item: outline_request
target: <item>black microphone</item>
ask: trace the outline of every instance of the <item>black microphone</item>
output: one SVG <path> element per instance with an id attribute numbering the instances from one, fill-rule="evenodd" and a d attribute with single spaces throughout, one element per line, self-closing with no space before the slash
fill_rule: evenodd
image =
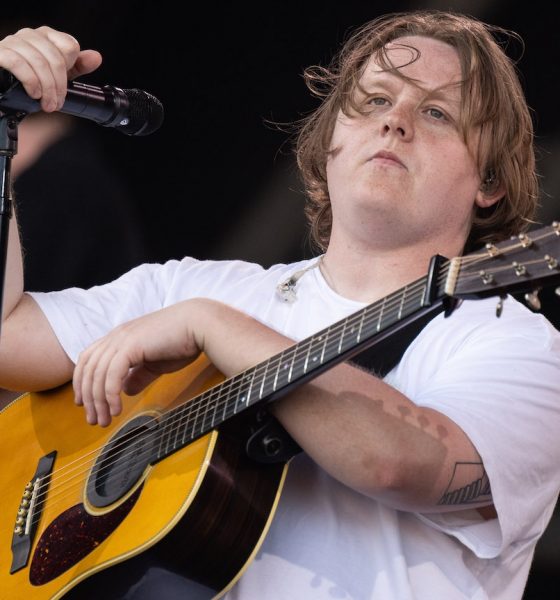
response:
<path id="1" fill-rule="evenodd" d="M 135 136 L 142 136 L 150 134 L 159 129 L 163 121 L 164 112 L 161 102 L 151 94 L 139 89 L 123 89 L 108 85 L 102 87 L 71 81 L 68 85 L 66 98 L 60 112 L 92 120 L 106 127 L 112 127 L 128 135 Z M 26 114 L 41 111 L 40 102 L 27 95 L 20 82 L 10 72 L 0 68 L 0 111 L 9 111 Z"/>

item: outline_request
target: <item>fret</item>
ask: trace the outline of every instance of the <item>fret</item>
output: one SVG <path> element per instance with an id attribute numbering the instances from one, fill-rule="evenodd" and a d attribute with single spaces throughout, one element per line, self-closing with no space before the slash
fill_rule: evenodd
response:
<path id="1" fill-rule="evenodd" d="M 164 429 L 162 427 L 162 423 L 165 417 L 165 415 L 164 414 L 161 418 L 158 429 L 157 434 L 158 439 L 159 437 L 158 447 L 158 451 L 157 449 L 156 455 L 158 458 L 163 456 L 163 448 L 165 433 Z"/>
<path id="2" fill-rule="evenodd" d="M 193 413 L 191 419 L 191 414 L 187 419 L 187 424 L 189 427 L 192 423 L 191 432 L 191 439 L 195 437 L 195 433 L 197 428 L 197 421 L 201 413 L 202 407 L 206 408 L 206 404 L 204 401 L 204 396 L 200 396 L 193 399 L 187 406 L 191 407 L 189 413 Z M 187 427 L 184 427 L 183 444 L 188 430 Z M 202 433 L 202 429 L 204 418 L 202 418 L 200 433 Z M 202 416 L 204 416 L 204 412 L 202 412 Z"/>
<path id="3" fill-rule="evenodd" d="M 278 363 L 275 374 L 272 389 L 273 387 L 273 391 L 275 391 L 278 383 L 278 379 L 279 373 L 284 361 L 283 360 L 283 353 L 281 353 L 278 359 Z"/>
<path id="4" fill-rule="evenodd" d="M 170 438 L 170 442 L 172 438 L 172 448 L 175 449 L 180 447 L 179 437 L 182 431 L 184 433 L 182 440 L 184 442 L 187 426 L 190 422 L 190 413 L 193 410 L 189 402 L 180 413 L 173 411 L 172 413 L 172 421 L 170 429 L 172 429 L 174 434 Z M 177 426 L 179 422 L 181 426 Z"/>
<path id="5" fill-rule="evenodd" d="M 212 416 L 210 424 L 210 429 L 213 429 L 215 427 L 217 410 L 218 406 L 219 392 L 222 386 L 220 385 L 206 391 L 205 394 L 209 394 L 208 395 L 207 405 L 213 407 Z"/>
<path id="6" fill-rule="evenodd" d="M 421 289 L 411 292 L 404 290 L 399 307 L 399 311 L 397 317 L 395 318 L 395 322 L 413 313 L 424 306 L 423 302 L 424 292 Z"/>
<path id="7" fill-rule="evenodd" d="M 250 404 L 250 397 L 252 390 L 253 383 L 256 371 L 256 368 L 253 368 L 248 371 L 246 371 L 240 375 L 241 380 L 240 391 L 237 398 L 234 410 L 235 415 L 241 410 L 248 407 Z M 240 404 L 244 406 L 240 407 Z"/>
<path id="8" fill-rule="evenodd" d="M 301 377 L 305 372 L 306 364 L 310 349 L 313 342 L 313 338 L 311 337 L 300 342 L 297 346 L 296 351 L 296 355 L 294 359 L 294 364 L 297 368 L 296 376 Z"/>
<path id="9" fill-rule="evenodd" d="M 286 385 L 290 382 L 294 360 L 295 352 L 293 347 L 283 350 L 278 356 L 278 364 L 275 375 L 273 386 L 273 391 Z"/>
<path id="10" fill-rule="evenodd" d="M 214 417 L 215 405 L 211 402 L 212 392 L 213 387 L 201 394 L 198 398 L 194 398 L 192 402 L 200 401 L 201 405 L 201 409 L 202 418 L 200 422 L 199 435 L 205 433 L 213 427 L 208 423 L 209 419 L 211 423 L 210 413 Z"/>
<path id="11" fill-rule="evenodd" d="M 353 315 L 347 318 L 350 324 L 350 326 L 348 329 L 348 334 L 354 346 L 357 342 L 358 338 L 359 328 L 356 322 L 355 321 L 355 316 Z"/>
<path id="12" fill-rule="evenodd" d="M 160 441 L 157 455 L 160 459 L 171 454 L 178 449 L 183 447 L 195 438 L 190 427 L 192 423 L 190 405 L 188 403 L 176 408 L 167 413 L 162 415 L 159 423 Z M 198 397 L 195 401 L 201 400 Z"/>
<path id="13" fill-rule="evenodd" d="M 183 445 L 185 443 L 179 439 L 179 434 L 186 429 L 185 422 L 188 423 L 189 407 L 185 406 L 182 410 L 176 409 L 169 413 L 169 418 L 166 424 L 169 433 L 168 442 L 169 447 L 168 452 L 175 450 Z"/>
<path id="14" fill-rule="evenodd" d="M 404 316 L 407 316 L 423 306 L 423 293 L 416 293 L 408 298 L 403 309 Z"/>
<path id="15" fill-rule="evenodd" d="M 273 389 L 275 392 L 278 386 L 283 387 L 283 385 L 289 381 L 288 378 L 290 371 L 290 367 L 292 363 L 288 355 L 292 352 L 292 347 L 281 352 L 278 356 L 278 363 L 273 384 Z"/>
<path id="16" fill-rule="evenodd" d="M 203 406 L 202 417 L 200 424 L 199 435 L 206 433 L 214 428 L 213 421 L 214 417 L 215 419 L 216 405 L 211 401 L 212 397 L 211 390 L 208 390 L 200 396 L 200 400 Z"/>
<path id="17" fill-rule="evenodd" d="M 243 373 L 235 375 L 231 378 L 229 386 L 228 398 L 226 400 L 228 407 L 232 409 L 232 415 L 237 414 L 237 408 L 239 397 L 243 395 Z"/>
<path id="18" fill-rule="evenodd" d="M 268 359 L 265 364 L 264 367 L 264 372 L 263 372 L 261 384 L 259 390 L 259 399 L 262 399 L 264 391 L 264 387 L 266 378 L 266 376 L 270 361 L 270 359 Z"/>
<path id="19" fill-rule="evenodd" d="M 310 353 L 313 346 L 313 337 L 309 342 L 308 347 L 305 358 L 303 368 L 303 373 L 306 373 L 307 371 L 308 364 L 309 358 Z"/>
<path id="20" fill-rule="evenodd" d="M 402 312 L 404 301 L 406 296 L 407 288 L 409 286 L 405 286 L 402 293 L 401 298 L 401 300 L 397 317 L 397 318 L 399 321 L 402 317 Z"/>
<path id="21" fill-rule="evenodd" d="M 281 363 L 281 354 L 279 355 L 274 355 L 268 359 L 260 390 L 260 398 L 268 397 L 273 392 L 277 389 L 278 375 Z"/>
<path id="22" fill-rule="evenodd" d="M 319 353 L 319 349 L 318 346 L 322 346 L 324 349 L 324 345 L 323 341 L 324 335 L 319 335 L 311 338 L 308 351 L 306 355 L 305 361 L 303 369 L 303 373 L 307 373 L 310 363 L 312 368 L 317 367 L 320 363 L 320 359 L 323 355 L 323 352 Z"/>
<path id="23" fill-rule="evenodd" d="M 178 429 L 177 424 L 186 412 L 186 408 L 182 406 L 182 411 L 178 408 L 171 411 L 164 416 L 164 421 L 160 422 L 160 428 L 163 427 L 165 434 L 166 441 L 165 446 L 165 452 L 169 453 L 170 449 L 175 449 L 177 445 L 177 439 Z"/>
<path id="24" fill-rule="evenodd" d="M 355 336 L 358 329 L 357 325 L 353 322 L 355 318 L 354 316 L 349 316 L 344 322 L 343 328 L 340 337 L 340 341 L 338 345 L 338 354 L 340 354 L 344 351 L 356 345 L 356 340 Z"/>
<path id="25" fill-rule="evenodd" d="M 324 341 L 320 359 L 320 363 L 323 364 L 329 336 L 329 335 L 331 327 L 330 325 L 325 331 L 324 336 Z"/>
<path id="26" fill-rule="evenodd" d="M 172 411 L 169 415 L 166 425 L 168 435 L 167 436 L 168 439 L 167 444 L 167 452 L 174 450 L 178 447 L 177 434 L 179 433 L 179 429 L 176 424 L 177 424 L 177 411 Z M 185 410 L 183 410 L 181 414 L 185 414 Z"/>
<path id="27" fill-rule="evenodd" d="M 160 438 L 160 448 L 158 452 L 158 456 L 162 457 L 168 454 L 170 450 L 170 437 L 172 432 L 172 428 L 170 425 L 170 421 L 172 424 L 174 411 L 169 413 L 162 415 L 159 425 L 159 430 L 161 431 Z"/>
<path id="28" fill-rule="evenodd" d="M 359 343 L 361 339 L 363 326 L 365 315 L 365 309 L 361 311 L 361 315 L 358 328 L 357 343 Z"/>
<path id="29" fill-rule="evenodd" d="M 363 317 L 360 324 L 361 331 L 360 334 L 360 339 L 368 339 L 379 332 L 379 326 L 380 322 L 378 318 L 378 315 L 373 306 L 365 308 L 363 312 Z"/>
<path id="30" fill-rule="evenodd" d="M 345 319 L 343 324 L 342 331 L 340 336 L 340 340 L 338 346 L 337 354 L 341 354 L 342 350 L 343 343 L 344 333 L 346 327 L 347 321 L 347 319 Z"/>
<path id="31" fill-rule="evenodd" d="M 244 373 L 239 373 L 231 378 L 229 381 L 227 396 L 225 401 L 226 403 L 226 410 L 228 414 L 228 418 L 235 415 L 239 412 L 238 405 L 240 397 L 244 395 Z"/>
<path id="32" fill-rule="evenodd" d="M 419 308 L 425 306 L 424 300 L 426 296 L 427 288 L 427 283 L 423 285 L 419 294 L 420 296 Z"/>
<path id="33" fill-rule="evenodd" d="M 381 330 L 382 326 L 382 319 L 384 315 L 385 307 L 387 299 L 387 297 L 384 297 L 382 301 L 380 312 L 377 321 L 376 331 L 378 332 Z"/>
<path id="34" fill-rule="evenodd" d="M 231 379 L 225 381 L 221 386 L 221 393 L 219 397 L 221 402 L 223 405 L 223 409 L 221 417 L 220 423 L 226 420 L 228 405 L 228 399 L 231 389 L 231 385 L 233 380 Z"/>
<path id="35" fill-rule="evenodd" d="M 291 382 L 293 373 L 293 370 L 297 353 L 297 350 L 299 346 L 299 344 L 297 345 L 291 349 L 293 354 L 291 363 L 288 375 L 288 382 Z"/>

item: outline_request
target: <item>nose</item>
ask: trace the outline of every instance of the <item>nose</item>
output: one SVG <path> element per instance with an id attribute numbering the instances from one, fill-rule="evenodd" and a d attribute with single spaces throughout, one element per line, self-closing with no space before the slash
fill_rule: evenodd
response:
<path id="1" fill-rule="evenodd" d="M 388 136 L 395 135 L 403 141 L 408 141 L 412 140 L 414 132 L 413 121 L 409 111 L 405 108 L 401 106 L 400 107 L 394 106 L 384 115 L 384 119 L 382 125 L 382 132 L 383 136 Z"/>

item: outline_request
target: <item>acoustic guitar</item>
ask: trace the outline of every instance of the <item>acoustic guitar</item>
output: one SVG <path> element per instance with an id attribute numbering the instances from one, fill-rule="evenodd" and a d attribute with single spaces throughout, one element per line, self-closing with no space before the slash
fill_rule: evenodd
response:
<path id="1" fill-rule="evenodd" d="M 212 589 L 218 598 L 233 586 L 256 554 L 271 524 L 292 453 L 298 447 L 267 419 L 265 405 L 335 365 L 399 336 L 411 325 L 442 311 L 451 313 L 459 299 L 503 296 L 508 292 L 526 292 L 560 282 L 560 223 L 556 223 L 452 260 L 434 256 L 427 275 L 245 371 L 225 380 L 204 355 L 181 371 L 161 377 L 139 395 L 124 398 L 122 415 L 105 428 L 87 426 L 82 409 L 74 405 L 71 383 L 50 391 L 22 395 L 1 411 L 0 469 L 0 599 L 58 599 L 83 580 L 150 550 L 188 577 Z M 536 296 L 529 292 L 526 297 L 534 304 Z"/>

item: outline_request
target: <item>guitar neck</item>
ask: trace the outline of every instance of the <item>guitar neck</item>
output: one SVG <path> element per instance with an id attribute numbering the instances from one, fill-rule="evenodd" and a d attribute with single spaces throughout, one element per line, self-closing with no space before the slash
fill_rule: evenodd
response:
<path id="1" fill-rule="evenodd" d="M 160 432 L 155 461 L 162 459 L 216 428 L 221 424 L 256 404 L 277 399 L 335 365 L 353 356 L 374 343 L 396 327 L 429 311 L 435 299 L 442 296 L 440 282 L 436 280 L 439 266 L 434 264 L 428 276 L 419 279 L 380 300 L 333 324 L 249 369 L 236 375 L 165 414 L 161 420 L 159 428 Z"/>
<path id="2" fill-rule="evenodd" d="M 276 399 L 335 365 L 351 357 L 379 341 L 393 335 L 406 325 L 421 320 L 440 310 L 446 298 L 452 302 L 460 298 L 481 298 L 510 292 L 531 290 L 560 281 L 560 222 L 555 221 L 551 225 L 497 244 L 487 244 L 484 248 L 463 257 L 454 258 L 450 261 L 438 255 L 433 258 L 427 276 L 419 279 L 378 301 L 335 323 L 263 362 L 227 380 L 165 414 L 159 423 L 154 461 L 160 460 L 209 432 L 236 415 L 260 402 L 266 402 Z"/>

